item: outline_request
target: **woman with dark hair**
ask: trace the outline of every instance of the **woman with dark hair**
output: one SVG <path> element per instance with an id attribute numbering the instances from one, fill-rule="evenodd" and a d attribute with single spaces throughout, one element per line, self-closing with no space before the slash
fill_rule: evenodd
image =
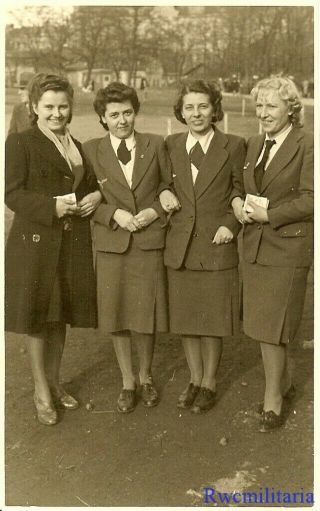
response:
<path id="1" fill-rule="evenodd" d="M 259 81 L 252 91 L 256 106 L 256 113 L 265 133 L 249 139 L 244 174 L 244 186 L 248 196 L 244 209 L 235 211 L 240 222 L 245 223 L 243 239 L 243 300 L 244 330 L 247 335 L 260 342 L 266 382 L 263 407 L 259 429 L 263 433 L 282 426 L 289 411 L 289 403 L 294 394 L 288 350 L 296 334 L 302 316 L 308 271 L 313 259 L 313 136 L 301 130 L 303 107 L 296 86 L 288 77 L 273 77 Z"/>
<path id="2" fill-rule="evenodd" d="M 174 188 L 182 208 L 171 217 L 167 236 L 164 260 L 168 268 L 170 329 L 174 334 L 180 334 L 190 372 L 190 382 L 179 398 L 177 407 L 190 408 L 195 413 L 205 412 L 214 405 L 216 397 L 216 376 L 222 352 L 222 338 L 236 333 L 238 329 L 238 272 L 237 235 L 241 227 L 233 214 L 232 205 L 242 194 L 242 170 L 245 153 L 245 143 L 242 138 L 222 133 L 214 124 L 223 118 L 221 93 L 217 84 L 200 80 L 182 85 L 174 110 L 177 119 L 188 126 L 190 131 L 169 136 L 166 141 L 173 170 Z"/>
<path id="3" fill-rule="evenodd" d="M 55 425 L 58 419 L 55 405 L 68 409 L 78 408 L 78 401 L 64 390 L 59 381 L 59 374 L 66 333 L 66 324 L 75 327 L 96 327 L 96 304 L 89 217 L 102 199 L 95 177 L 88 174 L 80 144 L 71 136 L 67 127 L 72 115 L 73 89 L 66 79 L 55 75 L 37 74 L 30 83 L 30 103 L 34 127 L 22 133 L 9 135 L 6 142 L 6 174 L 5 197 L 6 204 L 15 214 L 6 247 L 6 330 L 21 334 L 26 334 L 35 388 L 34 398 L 38 419 L 44 425 Z"/>
<path id="4" fill-rule="evenodd" d="M 103 126 L 108 132 L 105 137 L 88 141 L 83 147 L 99 182 L 103 199 L 94 216 L 94 230 L 98 295 L 98 322 L 100 331 L 111 336 L 119 366 L 122 374 L 123 387 L 118 400 L 118 411 L 124 413 L 133 411 L 137 402 L 136 384 L 132 361 L 132 340 L 136 341 L 140 365 L 139 376 L 144 407 L 152 407 L 158 404 L 159 397 L 152 378 L 152 366 L 155 331 L 167 332 L 167 312 L 166 279 L 163 261 L 163 250 L 165 242 L 165 214 L 159 201 L 160 193 L 168 209 L 178 207 L 178 201 L 169 189 L 171 178 L 170 166 L 162 137 L 156 135 L 139 133 L 134 130 L 135 119 L 140 107 L 136 91 L 132 88 L 121 83 L 115 82 L 98 91 L 94 103 L 94 108 Z"/>

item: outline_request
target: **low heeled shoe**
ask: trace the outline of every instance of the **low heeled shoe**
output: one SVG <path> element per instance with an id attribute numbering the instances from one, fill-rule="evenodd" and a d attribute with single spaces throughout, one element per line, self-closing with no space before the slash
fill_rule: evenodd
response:
<path id="1" fill-rule="evenodd" d="M 34 397 L 34 403 L 36 408 L 38 421 L 42 424 L 45 425 L 49 426 L 57 424 L 58 420 L 58 416 L 57 411 L 56 411 L 51 403 L 47 403 L 41 400 L 35 392 Z"/>
<path id="2" fill-rule="evenodd" d="M 141 384 L 141 392 L 142 402 L 145 407 L 152 407 L 156 406 L 159 402 L 159 395 L 152 381 L 151 382 L 145 383 Z"/>
<path id="3" fill-rule="evenodd" d="M 53 399 L 56 405 L 57 406 L 65 409 L 74 410 L 78 408 L 79 407 L 79 403 L 74 397 L 67 393 L 63 387 L 59 387 L 61 388 L 52 388 L 51 391 Z"/>
<path id="4" fill-rule="evenodd" d="M 187 387 L 181 394 L 178 399 L 177 406 L 179 408 L 187 409 L 191 407 L 199 392 L 200 388 L 200 386 L 195 385 L 191 382 Z"/>
<path id="5" fill-rule="evenodd" d="M 205 387 L 201 387 L 191 409 L 191 412 L 194 413 L 198 414 L 203 413 L 209 410 L 215 405 L 216 399 L 216 393 L 214 392 L 210 389 Z"/>
<path id="6" fill-rule="evenodd" d="M 125 389 L 123 388 L 119 396 L 117 403 L 117 408 L 119 412 L 124 413 L 128 413 L 132 412 L 135 408 L 136 404 L 136 389 Z"/>
<path id="7" fill-rule="evenodd" d="M 272 410 L 268 411 L 264 411 L 262 412 L 260 421 L 259 430 L 262 433 L 264 433 L 272 431 L 279 428 L 284 424 L 284 421 L 283 406 L 279 415 L 278 415 L 273 411 Z"/>

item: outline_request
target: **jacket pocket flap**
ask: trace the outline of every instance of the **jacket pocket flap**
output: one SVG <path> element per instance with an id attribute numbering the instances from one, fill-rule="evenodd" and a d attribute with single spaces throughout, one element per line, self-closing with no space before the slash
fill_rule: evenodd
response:
<path id="1" fill-rule="evenodd" d="M 299 223 L 295 223 L 293 224 L 289 224 L 280 228 L 278 232 L 281 237 L 303 237 L 307 235 L 307 231 L 306 224 Z"/>

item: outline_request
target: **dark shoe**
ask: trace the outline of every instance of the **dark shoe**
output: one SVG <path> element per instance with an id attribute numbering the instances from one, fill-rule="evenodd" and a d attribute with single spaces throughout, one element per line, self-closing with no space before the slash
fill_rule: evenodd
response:
<path id="1" fill-rule="evenodd" d="M 287 400 L 289 402 L 293 401 L 296 396 L 296 388 L 292 383 L 291 385 L 284 395 L 283 394 L 283 399 Z M 257 406 L 257 412 L 258 414 L 262 414 L 263 413 L 263 409 L 264 403 L 263 402 L 259 402 Z"/>
<path id="2" fill-rule="evenodd" d="M 196 413 L 200 413 L 205 412 L 211 409 L 214 405 L 216 401 L 216 393 L 212 391 L 212 390 L 205 387 L 201 387 L 199 392 L 195 400 L 192 409 L 191 407 L 191 412 Z"/>
<path id="3" fill-rule="evenodd" d="M 200 388 L 199 386 L 192 384 L 194 383 L 189 383 L 188 387 L 181 394 L 178 399 L 177 406 L 179 408 L 187 409 L 191 407 L 193 403 L 199 392 Z"/>
<path id="4" fill-rule="evenodd" d="M 34 395 L 34 402 L 37 412 L 37 417 L 39 422 L 44 425 L 48 425 L 49 426 L 54 425 L 58 422 L 58 418 L 57 411 L 56 411 L 51 403 L 47 403 L 43 401 L 38 397 L 36 393 Z"/>
<path id="5" fill-rule="evenodd" d="M 118 399 L 117 406 L 118 411 L 122 413 L 128 413 L 132 412 L 135 408 L 136 404 L 136 390 L 134 389 L 122 389 Z"/>
<path id="6" fill-rule="evenodd" d="M 270 410 L 271 411 L 263 411 L 261 417 L 259 431 L 263 433 L 269 432 L 280 427 L 284 424 L 283 410 L 281 410 L 280 415 L 277 415 L 274 411 Z"/>
<path id="7" fill-rule="evenodd" d="M 60 388 L 51 388 L 51 391 L 53 399 L 56 405 L 56 406 L 61 407 L 65 409 L 74 410 L 78 408 L 79 406 L 79 402 L 72 396 L 65 391 L 63 387 L 58 387 Z"/>
<path id="8" fill-rule="evenodd" d="M 142 402 L 145 407 L 153 407 L 157 405 L 159 401 L 159 396 L 157 391 L 153 383 L 143 383 L 145 384 L 141 384 L 141 390 Z"/>

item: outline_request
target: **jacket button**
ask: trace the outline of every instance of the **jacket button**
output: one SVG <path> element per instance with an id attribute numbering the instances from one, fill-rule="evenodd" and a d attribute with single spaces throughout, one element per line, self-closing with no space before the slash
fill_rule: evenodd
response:
<path id="1" fill-rule="evenodd" d="M 38 243 L 40 240 L 40 235 L 38 234 L 33 234 L 32 239 L 33 242 Z"/>

